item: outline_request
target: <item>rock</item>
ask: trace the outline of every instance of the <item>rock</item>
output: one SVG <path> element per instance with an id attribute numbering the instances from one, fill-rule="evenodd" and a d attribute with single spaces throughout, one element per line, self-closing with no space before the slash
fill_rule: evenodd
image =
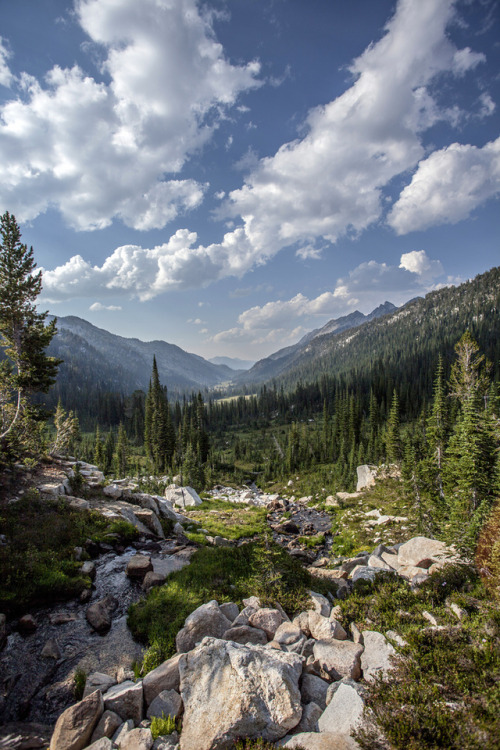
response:
<path id="1" fill-rule="evenodd" d="M 393 572 L 394 568 L 395 567 L 391 566 L 380 557 L 372 553 L 368 560 L 368 566 L 375 568 L 379 568 L 383 570 L 387 570 Z M 392 555 L 396 560 L 397 563 L 397 555 Z"/>
<path id="2" fill-rule="evenodd" d="M 325 710 L 322 714 L 318 721 L 319 732 L 337 732 L 343 734 L 350 735 L 353 730 L 359 728 L 362 722 L 362 716 L 365 704 L 355 683 L 348 682 L 339 684 Z"/>
<path id="3" fill-rule="evenodd" d="M 90 561 L 87 561 L 82 564 L 80 571 L 82 575 L 87 576 L 94 580 L 96 576 L 96 567 L 94 562 Z"/>
<path id="4" fill-rule="evenodd" d="M 133 493 L 130 495 L 130 499 L 138 503 L 142 508 L 152 511 L 157 517 L 160 513 L 159 508 L 156 498 L 146 493 Z"/>
<path id="5" fill-rule="evenodd" d="M 134 512 L 136 518 L 148 528 L 155 535 L 161 538 L 166 538 L 162 527 L 157 515 L 152 510 L 145 508 L 140 509 L 136 508 Z"/>
<path id="6" fill-rule="evenodd" d="M 116 673 L 116 683 L 122 683 L 127 680 L 134 681 L 135 677 L 133 670 L 125 668 L 124 666 L 120 666 Z"/>
<path id="7" fill-rule="evenodd" d="M 98 690 L 64 711 L 59 717 L 55 725 L 50 744 L 50 750 L 81 750 L 88 745 L 93 732 L 104 710 L 102 694 Z"/>
<path id="8" fill-rule="evenodd" d="M 348 677 L 357 681 L 361 676 L 361 665 L 360 658 L 363 651 L 363 647 L 346 640 L 341 641 L 316 641 L 313 650 L 314 659 L 317 661 L 322 674 L 329 678 L 337 680 Z"/>
<path id="9" fill-rule="evenodd" d="M 187 486 L 185 487 L 167 488 L 165 491 L 165 498 L 177 506 L 183 508 L 191 507 L 201 505 L 202 501 L 197 492 L 191 487 Z"/>
<path id="10" fill-rule="evenodd" d="M 216 546 L 221 547 L 229 547 L 233 546 L 232 542 L 229 540 L 223 537 L 219 536 L 215 536 L 213 540 L 213 544 Z"/>
<path id="11" fill-rule="evenodd" d="M 377 473 L 378 470 L 376 466 L 370 465 L 362 465 L 357 467 L 357 483 L 356 492 L 360 492 L 362 490 L 372 486 L 375 484 Z"/>
<path id="12" fill-rule="evenodd" d="M 106 710 L 102 715 L 91 737 L 91 742 L 95 743 L 103 738 L 111 738 L 116 731 L 122 724 L 122 720 L 120 716 L 112 711 Z"/>
<path id="13" fill-rule="evenodd" d="M 184 704 L 184 717 L 181 744 L 182 750 L 209 750 L 216 747 L 228 747 L 240 737 L 258 738 L 273 741 L 283 736 L 299 722 L 302 714 L 298 682 L 302 669 L 302 659 L 297 655 L 257 646 L 246 646 L 213 638 L 205 638 L 200 645 L 188 654 L 184 654 L 180 662 L 181 692 Z"/>
<path id="14" fill-rule="evenodd" d="M 37 622 L 31 614 L 23 615 L 19 620 L 18 625 L 19 632 L 23 635 L 28 635 L 34 633 L 38 627 Z"/>
<path id="15" fill-rule="evenodd" d="M 353 642 L 356 643 L 363 645 L 363 633 L 359 631 L 359 630 L 354 622 L 351 622 L 349 627 L 352 637 Z"/>
<path id="16" fill-rule="evenodd" d="M 277 629 L 274 635 L 274 640 L 279 643 L 288 646 L 298 642 L 304 642 L 305 637 L 298 625 L 292 622 L 283 622 Z"/>
<path id="17" fill-rule="evenodd" d="M 451 610 L 460 621 L 467 617 L 467 611 L 455 603 L 452 603 L 449 605 Z"/>
<path id="18" fill-rule="evenodd" d="M 354 739 L 347 735 L 335 733 L 300 733 L 291 738 L 281 747 L 286 748 L 295 748 L 303 750 L 359 750 L 359 745 Z"/>
<path id="19" fill-rule="evenodd" d="M 263 645 L 267 644 L 268 640 L 266 633 L 263 630 L 249 626 L 239 626 L 237 627 L 233 627 L 226 631 L 223 636 L 224 640 L 232 641 L 236 643 L 244 644 L 249 643 L 256 645 Z"/>
<path id="20" fill-rule="evenodd" d="M 237 627 L 241 625 L 248 625 L 250 616 L 257 611 L 257 608 L 252 606 L 245 606 L 244 608 L 234 620 L 232 623 L 232 627 Z"/>
<path id="21" fill-rule="evenodd" d="M 0 613 L 0 650 L 2 650 L 5 645 L 7 641 L 7 623 L 5 614 Z"/>
<path id="22" fill-rule="evenodd" d="M 150 728 L 136 728 L 125 734 L 124 738 L 119 745 L 120 750 L 150 750 L 152 747 L 154 742 Z"/>
<path id="23" fill-rule="evenodd" d="M 104 487 L 102 491 L 104 495 L 113 499 L 120 499 L 123 494 L 122 488 L 115 484 L 112 484 Z"/>
<path id="24" fill-rule="evenodd" d="M 239 614 L 239 609 L 238 605 L 232 602 L 227 602 L 219 605 L 219 608 L 223 615 L 224 615 L 232 624 Z"/>
<path id="25" fill-rule="evenodd" d="M 259 628 L 265 632 L 269 640 L 273 639 L 275 633 L 279 626 L 284 620 L 282 613 L 277 609 L 261 608 L 251 615 L 249 619 L 249 623 L 252 627 Z"/>
<path id="26" fill-rule="evenodd" d="M 112 750 L 116 747 L 112 741 L 107 737 L 103 737 L 91 743 L 91 745 L 87 746 L 87 750 Z"/>
<path id="27" fill-rule="evenodd" d="M 313 702 L 319 706 L 323 711 L 326 707 L 326 697 L 329 684 L 321 678 L 310 674 L 305 674 L 302 676 L 301 689 L 302 702 L 305 704 Z"/>
<path id="28" fill-rule="evenodd" d="M 147 717 L 151 719 L 153 717 L 161 717 L 162 713 L 167 717 L 169 716 L 177 718 L 181 714 L 183 706 L 179 693 L 174 690 L 163 690 L 151 703 L 147 712 Z"/>
<path id="29" fill-rule="evenodd" d="M 153 745 L 153 750 L 178 750 L 179 746 L 179 736 L 176 730 L 169 735 L 161 736 L 156 739 Z"/>
<path id="30" fill-rule="evenodd" d="M 387 638 L 391 639 L 401 647 L 407 646 L 407 642 L 396 632 L 392 630 L 388 630 L 385 634 Z"/>
<path id="31" fill-rule="evenodd" d="M 308 592 L 313 603 L 313 607 L 315 612 L 323 616 L 328 617 L 332 608 L 330 603 L 328 599 L 324 596 L 313 591 Z"/>
<path id="32" fill-rule="evenodd" d="M 41 652 L 41 656 L 44 658 L 48 658 L 52 659 L 57 660 L 61 659 L 62 655 L 60 648 L 56 639 L 49 639 L 45 644 Z"/>
<path id="33" fill-rule="evenodd" d="M 135 683 L 131 681 L 126 681 L 110 688 L 103 697 L 105 708 L 118 714 L 123 720 L 132 719 L 136 725 L 142 720 L 143 712 L 143 687 L 141 681 Z"/>
<path id="34" fill-rule="evenodd" d="M 383 634 L 375 631 L 363 631 L 364 651 L 361 657 L 361 666 L 365 681 L 369 682 L 373 682 L 378 675 L 385 675 L 392 669 L 391 659 L 396 653 L 394 647 L 388 642 Z"/>
<path id="35" fill-rule="evenodd" d="M 86 614 L 86 618 L 92 628 L 98 632 L 104 632 L 110 629 L 112 618 L 112 613 L 118 605 L 117 600 L 112 595 L 108 595 L 103 599 L 93 603 L 87 610 Z"/>
<path id="36" fill-rule="evenodd" d="M 231 628 L 231 624 L 227 618 L 221 612 L 216 601 L 212 600 L 206 604 L 202 605 L 189 615 L 184 624 L 184 626 L 178 633 L 176 637 L 176 648 L 179 653 L 183 653 L 189 651 L 206 636 L 218 638 L 222 638 L 225 632 Z"/>
<path id="37" fill-rule="evenodd" d="M 339 507 L 339 500 L 342 498 L 338 498 L 331 495 L 330 495 L 326 497 L 325 502 L 325 506 L 334 507 Z"/>
<path id="38" fill-rule="evenodd" d="M 98 690 L 103 694 L 111 687 L 116 684 L 116 680 L 104 673 L 95 672 L 87 676 L 83 696 L 84 698 Z"/>
<path id="39" fill-rule="evenodd" d="M 154 699 L 163 691 L 168 690 L 173 690 L 178 691 L 180 682 L 179 667 L 179 661 L 182 655 L 179 654 L 162 663 L 162 664 L 144 676 L 143 682 L 143 686 L 145 702 L 149 706 Z"/>
<path id="40" fill-rule="evenodd" d="M 347 640 L 347 634 L 344 629 L 337 620 L 331 620 L 316 613 L 317 612 L 309 611 L 309 628 L 311 637 L 317 640 L 327 641 L 332 640 Z"/>
<path id="41" fill-rule="evenodd" d="M 298 725 L 294 729 L 294 731 L 299 733 L 310 732 L 318 732 L 318 721 L 323 712 L 321 708 L 314 702 L 311 702 L 303 706 L 303 711 L 301 719 Z"/>
<path id="42" fill-rule="evenodd" d="M 256 596 L 252 596 L 250 597 L 242 600 L 244 607 L 252 607 L 257 610 L 261 608 L 262 606 L 260 599 Z"/>
<path id="43" fill-rule="evenodd" d="M 368 563 L 369 555 L 361 555 L 350 559 L 343 562 L 340 569 L 350 574 L 357 567 L 363 565 L 367 565 Z"/>
<path id="44" fill-rule="evenodd" d="M 155 499 L 157 503 L 160 516 L 176 523 L 179 518 L 178 514 L 174 511 L 170 502 L 165 499 L 155 495 Z"/>
<path id="45" fill-rule="evenodd" d="M 121 747 L 121 743 L 124 741 L 125 737 L 128 733 L 134 729 L 134 723 L 132 720 L 128 720 L 119 727 L 115 733 L 112 738 L 113 743 L 119 747 Z"/>
<path id="46" fill-rule="evenodd" d="M 424 567 L 420 564 L 426 561 L 434 561 L 438 562 L 442 559 L 453 555 L 443 542 L 423 537 L 414 537 L 400 547 L 398 551 L 398 561 L 401 566 L 407 566 Z M 425 568 L 430 567 L 426 563 Z"/>
<path id="47" fill-rule="evenodd" d="M 362 580 L 373 582 L 378 574 L 382 573 L 382 569 L 373 567 L 366 565 L 357 565 L 353 570 L 350 576 L 352 583 L 356 583 L 357 581 Z"/>
<path id="48" fill-rule="evenodd" d="M 89 510 L 91 507 L 89 501 L 81 498 L 73 497 L 68 497 L 67 500 L 69 504 L 70 509 L 80 511 Z"/>
<path id="49" fill-rule="evenodd" d="M 414 579 L 418 576 L 425 577 L 425 581 L 429 575 L 427 571 L 423 569 L 413 565 L 401 565 L 397 571 L 398 575 L 412 582 L 413 583 Z"/>
<path id="50" fill-rule="evenodd" d="M 287 521 L 283 523 L 275 526 L 274 525 L 274 530 L 278 533 L 289 535 L 296 535 L 300 534 L 300 530 L 296 523 L 292 521 Z"/>
<path id="51" fill-rule="evenodd" d="M 161 586 L 166 580 L 167 575 L 163 573 L 159 573 L 152 571 L 148 571 L 143 579 L 142 586 L 143 590 L 148 591 L 153 587 L 157 586 Z"/>
<path id="52" fill-rule="evenodd" d="M 153 571 L 153 566 L 150 557 L 141 554 L 137 554 L 132 556 L 127 564 L 126 573 L 130 578 L 139 579 L 143 579 L 147 572 Z"/>

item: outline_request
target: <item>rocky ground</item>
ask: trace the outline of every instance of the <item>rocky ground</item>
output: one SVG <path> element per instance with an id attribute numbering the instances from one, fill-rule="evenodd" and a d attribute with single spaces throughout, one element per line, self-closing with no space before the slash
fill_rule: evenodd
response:
<path id="1" fill-rule="evenodd" d="M 193 489 L 166 483 L 163 495 L 143 493 L 138 482 L 124 480 L 105 485 L 103 475 L 93 466 L 81 464 L 82 492 L 75 494 L 75 462 L 57 457 L 51 464 L 35 471 L 20 470 L 7 489 L 7 501 L 14 502 L 34 485 L 44 497 L 56 497 L 78 510 L 94 509 L 108 518 L 124 519 L 135 526 L 140 535 L 133 545 L 123 547 L 115 540 L 74 552 L 84 558 L 81 570 L 93 580 L 92 588 L 77 600 L 33 610 L 18 619 L 0 622 L 3 649 L 0 653 L 0 714 L 5 725 L 0 732 L 0 748 L 46 747 L 54 722 L 59 717 L 50 750 L 132 748 L 172 749 L 199 750 L 231 747 L 238 737 L 263 737 L 291 748 L 351 750 L 357 746 L 349 732 L 363 723 L 364 685 L 392 668 L 390 660 L 404 642 L 396 631 L 345 630 L 337 603 L 311 591 L 310 607 L 291 621 L 277 601 L 273 608 L 263 607 L 255 597 L 238 605 L 209 602 L 190 614 L 176 639 L 177 655 L 137 681 L 130 665 L 141 662 L 143 649 L 134 641 L 126 625 L 127 608 L 153 586 L 162 584 L 169 573 L 187 564 L 197 544 L 189 539 L 194 529 L 207 543 L 222 546 L 241 544 L 248 540 L 213 536 L 203 528 L 203 502 Z M 386 513 L 382 504 L 373 508 L 373 471 L 362 467 L 358 492 L 320 498 L 293 496 L 293 481 L 280 493 L 266 494 L 253 487 L 237 489 L 217 487 L 209 493 L 212 500 L 228 501 L 238 508 L 264 508 L 271 537 L 306 566 L 311 575 L 331 581 L 339 602 L 349 596 L 358 580 L 373 581 L 376 576 L 398 577 L 416 588 L 456 555 L 440 542 L 411 536 L 407 517 Z M 183 715 L 183 732 L 152 740 L 151 721 L 162 714 Z M 332 554 L 333 543 L 355 526 L 361 531 L 367 547 L 348 555 Z M 73 705 L 74 674 L 80 669 L 88 675 L 83 701 Z M 439 627 L 429 612 L 426 626 Z M 223 518 L 227 511 L 209 510 Z M 463 614 L 458 606 L 454 614 L 458 620 Z"/>

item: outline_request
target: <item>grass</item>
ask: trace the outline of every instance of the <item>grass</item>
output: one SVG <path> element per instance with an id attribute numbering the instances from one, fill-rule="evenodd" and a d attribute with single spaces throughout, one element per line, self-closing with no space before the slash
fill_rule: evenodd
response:
<path id="1" fill-rule="evenodd" d="M 24 498 L 0 510 L 0 533 L 5 534 L 8 543 L 0 547 L 0 608 L 9 613 L 18 613 L 33 605 L 74 597 L 91 585 L 90 578 L 80 575 L 81 564 L 75 560 L 74 547 L 83 546 L 88 538 L 97 541 L 108 541 L 106 534 L 119 534 L 121 539 L 128 541 L 136 537 L 136 530 L 126 521 L 108 521 L 96 512 L 71 510 L 63 500 L 41 500 L 36 492 L 28 492 Z"/>
<path id="2" fill-rule="evenodd" d="M 160 736 L 166 736 L 172 734 L 173 731 L 181 732 L 181 720 L 171 716 L 166 716 L 163 711 L 161 717 L 152 717 L 150 730 L 154 741 Z"/>
<path id="3" fill-rule="evenodd" d="M 87 678 L 87 674 L 82 668 L 77 668 L 74 674 L 73 679 L 73 693 L 76 701 L 82 700 L 86 683 Z"/>
<path id="4" fill-rule="evenodd" d="M 241 605 L 241 600 L 252 595 L 259 596 L 264 605 L 272 605 L 278 601 L 291 616 L 308 607 L 308 589 L 326 593 L 335 590 L 335 584 L 311 578 L 310 574 L 294 559 L 267 539 L 265 543 L 251 543 L 233 548 L 203 547 L 196 551 L 189 566 L 171 574 L 163 586 L 153 589 L 146 598 L 130 607 L 128 623 L 135 637 L 150 645 L 143 666 L 143 671 L 147 672 L 175 653 L 175 636 L 182 627 L 185 619 L 194 609 L 213 599 L 222 602 L 233 601 Z"/>
<path id="5" fill-rule="evenodd" d="M 242 505 L 218 500 L 204 500 L 202 505 L 185 513 L 190 520 L 199 524 L 212 536 L 222 536 L 228 539 L 237 540 L 244 538 L 250 538 L 258 534 L 263 534 L 266 529 L 266 508 Z M 197 536 L 196 541 L 202 541 Z M 218 511 L 217 515 L 212 511 Z"/>

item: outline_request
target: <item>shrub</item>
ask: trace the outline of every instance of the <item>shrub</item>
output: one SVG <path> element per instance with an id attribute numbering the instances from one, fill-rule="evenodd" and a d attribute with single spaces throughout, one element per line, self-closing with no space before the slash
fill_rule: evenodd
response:
<path id="1" fill-rule="evenodd" d="M 73 679 L 73 693 L 76 700 L 78 701 L 82 700 L 87 679 L 87 675 L 85 671 L 81 668 L 77 668 L 74 674 Z"/>
<path id="2" fill-rule="evenodd" d="M 153 739 L 154 741 L 160 736 L 164 736 L 172 734 L 172 732 L 177 731 L 180 733 L 181 729 L 181 720 L 171 716 L 165 716 L 163 711 L 161 717 L 153 717 L 151 723 L 151 727 L 150 727 Z"/>

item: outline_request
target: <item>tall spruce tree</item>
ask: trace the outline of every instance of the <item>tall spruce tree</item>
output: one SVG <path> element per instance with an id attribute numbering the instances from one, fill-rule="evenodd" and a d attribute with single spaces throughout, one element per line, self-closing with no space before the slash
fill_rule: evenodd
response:
<path id="1" fill-rule="evenodd" d="M 401 442 L 400 433 L 399 410 L 399 401 L 396 390 L 394 388 L 391 405 L 387 424 L 385 440 L 386 448 L 386 455 L 388 462 L 397 463 L 400 461 L 401 455 Z"/>
<path id="2" fill-rule="evenodd" d="M 33 255 L 33 248 L 21 243 L 21 232 L 14 216 L 6 212 L 0 217 L 0 345 L 4 351 L 5 357 L 0 366 L 0 439 L 6 439 L 25 415 L 36 416 L 36 410 L 29 406 L 28 397 L 32 392 L 46 392 L 54 382 L 60 360 L 47 356 L 45 350 L 56 333 L 55 320 L 45 326 L 47 313 L 36 312 L 36 300 L 42 289 L 41 271 L 34 273 L 36 266 Z"/>

